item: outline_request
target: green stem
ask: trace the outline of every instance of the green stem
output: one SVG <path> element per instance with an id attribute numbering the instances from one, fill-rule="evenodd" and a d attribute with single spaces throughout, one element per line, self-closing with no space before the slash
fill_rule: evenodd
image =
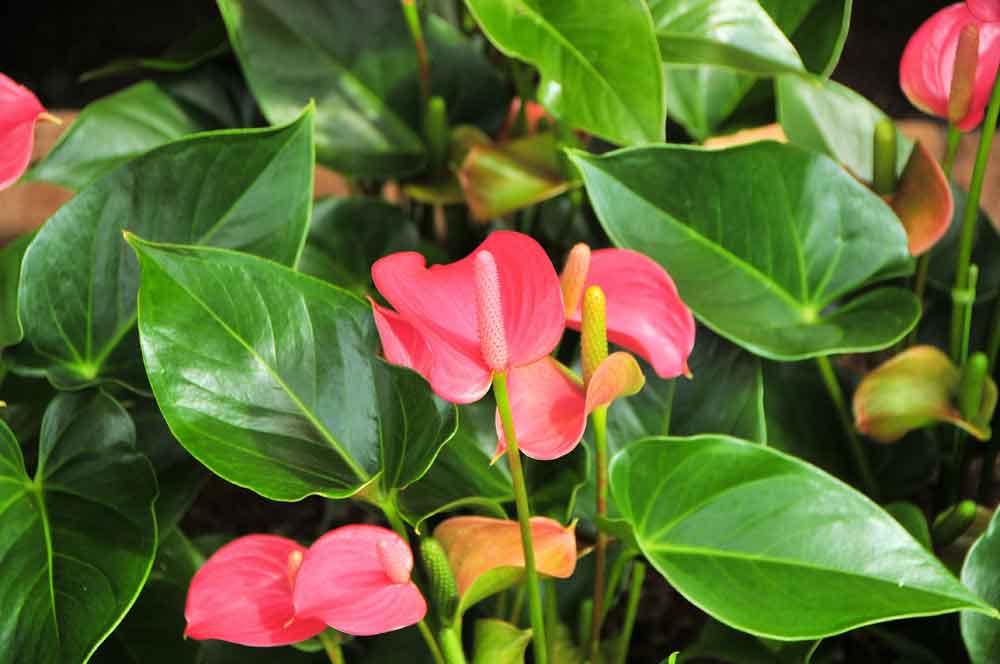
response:
<path id="1" fill-rule="evenodd" d="M 637 561 L 633 566 L 625 619 L 617 660 L 618 664 L 626 664 L 632 633 L 634 628 L 641 591 L 646 571 L 645 564 Z"/>
<path id="2" fill-rule="evenodd" d="M 968 273 L 981 195 L 1000 109 L 1000 75 L 994 83 L 992 94 L 982 126 L 982 131 L 972 175 L 968 197 L 963 215 L 953 294 L 953 303 L 951 329 L 951 358 L 957 361 L 960 351 L 963 316 L 963 304 L 955 298 L 967 289 L 968 281 Z"/>
<path id="3" fill-rule="evenodd" d="M 418 624 L 418 628 L 434 660 L 435 664 L 446 664 L 441 650 L 430 629 L 425 620 L 421 620 Z"/>
<path id="4" fill-rule="evenodd" d="M 945 155 L 942 164 L 942 169 L 946 177 L 950 178 L 954 165 L 957 153 L 961 140 L 961 132 L 955 125 L 949 125 L 947 136 L 947 146 Z"/>
<path id="5" fill-rule="evenodd" d="M 520 622 L 525 596 L 525 584 L 521 583 L 517 587 L 512 604 L 509 616 L 508 622 L 516 626 L 520 626 Z"/>
<path id="6" fill-rule="evenodd" d="M 439 632 L 439 638 L 446 664 L 466 664 L 466 659 L 460 636 L 454 628 L 446 628 Z"/>
<path id="7" fill-rule="evenodd" d="M 318 637 L 331 664 L 344 664 L 344 659 L 339 640 L 336 636 L 325 630 L 318 635 Z"/>
<path id="8" fill-rule="evenodd" d="M 984 453 L 978 490 L 978 496 L 980 504 L 991 504 L 992 490 L 994 478 L 994 470 L 998 454 L 1000 450 L 1000 439 L 993 437 L 989 442 Z M 988 346 L 988 364 L 987 375 L 993 376 L 1000 348 L 1000 298 L 998 298 L 991 329 Z"/>
<path id="9" fill-rule="evenodd" d="M 593 615 L 591 625 L 589 653 L 591 662 L 599 661 L 600 635 L 604 610 L 604 604 L 607 545 L 607 536 L 599 530 L 597 536 L 595 551 L 595 571 L 593 595 Z M 594 409 L 591 417 L 595 438 L 596 460 L 596 515 L 603 517 L 607 516 L 608 455 L 607 440 L 607 406 Z"/>
<path id="10" fill-rule="evenodd" d="M 431 95 L 431 87 L 430 68 L 426 45 L 423 36 L 419 13 L 415 0 L 401 0 L 401 4 L 417 55 L 419 67 L 421 90 L 424 100 L 428 100 Z"/>
<path id="11" fill-rule="evenodd" d="M 677 382 L 680 378 L 674 378 L 669 381 L 665 402 L 663 424 L 663 430 L 662 435 L 665 436 L 669 435 L 672 416 L 672 411 Z"/>
<path id="12" fill-rule="evenodd" d="M 601 617 L 602 622 L 606 617 L 609 609 L 612 604 L 626 566 L 635 556 L 634 552 L 627 549 L 620 552 L 612 564 L 607 583 L 604 599 L 603 611 Z"/>
<path id="13" fill-rule="evenodd" d="M 379 505 L 387 519 L 391 528 L 402 538 L 409 544 L 409 536 L 405 525 L 399 513 L 397 506 L 397 489 L 392 489 L 384 500 L 379 501 Z"/>
<path id="14" fill-rule="evenodd" d="M 525 482 L 507 388 L 506 373 L 496 372 L 493 379 L 493 387 L 507 445 L 507 455 L 515 496 L 518 520 L 520 527 L 525 564 L 527 590 L 533 635 L 532 639 L 535 664 L 547 664 L 547 645 L 538 573 L 537 574 L 530 521 L 530 513 Z"/>
<path id="15" fill-rule="evenodd" d="M 847 409 L 845 399 L 839 382 L 828 357 L 820 357 L 816 360 L 822 378 L 836 409 L 843 429 L 849 444 L 849 449 L 860 477 L 863 487 L 870 497 L 877 500 L 878 487 L 860 439 L 855 431 L 852 418 Z"/>

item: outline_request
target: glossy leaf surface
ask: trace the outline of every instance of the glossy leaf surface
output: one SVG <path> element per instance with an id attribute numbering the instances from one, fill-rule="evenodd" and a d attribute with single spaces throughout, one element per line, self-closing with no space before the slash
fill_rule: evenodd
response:
<path id="1" fill-rule="evenodd" d="M 144 382 L 135 333 L 138 263 L 120 236 L 125 229 L 148 239 L 189 244 L 212 244 L 258 254 L 289 265 L 298 261 L 311 212 L 312 176 L 312 114 L 307 110 L 296 122 L 281 128 L 204 134 L 170 143 L 122 165 L 81 192 L 55 214 L 40 231 L 24 256 L 19 306 L 26 337 L 45 363 L 50 379 L 58 385 L 71 387 L 114 378 L 138 387 Z"/>
<path id="2" fill-rule="evenodd" d="M 6 245 L 0 248 L 0 349 L 16 344 L 23 338 L 23 331 L 18 312 L 18 303 L 19 277 L 23 256 L 35 234 L 28 234 L 15 239 Z"/>
<path id="3" fill-rule="evenodd" d="M 1000 572 L 996 563 L 1000 557 L 1000 517 L 995 513 L 986 532 L 980 537 L 969 551 L 960 575 L 964 584 L 993 606 L 1000 605 Z M 961 630 L 963 639 L 973 664 L 987 664 L 1000 658 L 1000 621 L 990 617 L 971 612 L 963 612 L 961 616 Z"/>
<path id="4" fill-rule="evenodd" d="M 970 609 L 996 616 L 996 612 L 959 583 L 938 560 L 882 509 L 838 480 L 801 461 L 765 447 L 726 437 L 702 436 L 690 438 L 653 438 L 634 444 L 614 458 L 610 471 L 611 487 L 624 518 L 632 524 L 642 552 L 676 589 L 713 617 L 739 630 L 772 638 L 798 640 L 823 637 L 880 621 Z"/>
<path id="5" fill-rule="evenodd" d="M 86 661 L 127 612 L 148 576 L 156 548 L 157 534 L 153 504 L 158 489 L 149 462 L 134 449 L 135 430 L 128 415 L 114 400 L 102 393 L 61 394 L 46 410 L 35 477 L 29 476 L 19 444 L 5 424 L 0 423 L 0 506 L 4 506 L 0 529 L 0 556 L 5 572 L 0 584 L 5 609 L 0 615 L 0 663 L 31 662 L 39 664 L 79 664 Z"/>
<path id="6" fill-rule="evenodd" d="M 297 500 L 312 493 L 336 498 L 352 495 L 377 477 L 385 490 L 404 487 L 422 477 L 456 427 L 454 407 L 434 397 L 418 374 L 389 365 L 375 356 L 378 338 L 369 305 L 351 294 L 268 261 L 225 250 L 150 244 L 133 238 L 142 268 L 139 328 L 146 367 L 157 402 L 175 437 L 197 458 L 222 478 L 276 500 Z"/>
<path id="7" fill-rule="evenodd" d="M 906 236 L 897 218 L 886 205 L 829 159 L 787 145 L 760 143 L 727 150 L 713 151 L 667 146 L 622 150 L 599 158 L 574 151 L 571 158 L 581 170 L 587 191 L 604 228 L 617 246 L 641 251 L 660 263 L 672 276 L 682 297 L 701 321 L 718 333 L 758 355 L 774 359 L 795 360 L 841 352 L 876 350 L 892 344 L 916 324 L 920 305 L 908 291 L 885 287 L 844 302 L 843 297 L 884 273 L 909 264 Z M 683 179 L 685 187 L 663 186 Z M 828 309 L 836 301 L 840 308 Z"/>
<path id="8" fill-rule="evenodd" d="M 551 113 L 575 128 L 579 128 L 620 145 L 631 145 L 661 141 L 664 135 L 665 113 L 662 75 L 658 48 L 650 14 L 644 0 L 619 0 L 596 11 L 587 0 L 564 0 L 542 3 L 525 0 L 466 0 L 466 4 L 489 39 L 505 54 L 534 65 L 541 74 L 537 98 Z"/>
<path id="9" fill-rule="evenodd" d="M 75 190 L 79 190 L 123 162 L 142 153 L 188 134 L 204 130 L 208 128 L 189 113 L 161 86 L 151 81 L 144 81 L 89 104 L 72 123 L 49 154 L 27 174 L 29 179 L 51 182 Z"/>

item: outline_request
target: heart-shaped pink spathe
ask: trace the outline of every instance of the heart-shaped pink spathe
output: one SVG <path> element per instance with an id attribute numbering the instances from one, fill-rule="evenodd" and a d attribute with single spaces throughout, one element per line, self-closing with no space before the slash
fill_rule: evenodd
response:
<path id="1" fill-rule="evenodd" d="M 426 615 L 427 605 L 422 595 L 410 578 L 413 565 L 412 553 L 407 543 L 392 530 L 370 525 L 348 525 L 329 532 L 318 539 L 306 552 L 296 579 L 293 598 L 297 620 L 319 620 L 341 632 L 357 636 L 375 635 L 417 624 Z"/>
<path id="2" fill-rule="evenodd" d="M 0 190 L 4 189 L 16 182 L 26 169 L 29 163 L 33 146 L 35 125 L 39 118 L 45 114 L 45 109 L 34 94 L 5 75 L 0 72 Z"/>
<path id="3" fill-rule="evenodd" d="M 978 59 L 966 113 L 955 124 L 962 131 L 972 131 L 982 122 L 992 89 L 1000 59 L 1000 4 L 994 0 L 979 0 L 951 5 L 934 14 L 917 29 L 906 46 L 900 65 L 900 85 L 906 95 L 915 106 L 928 113 L 944 118 L 948 118 L 948 108 L 958 44 L 963 30 L 972 24 L 978 31 Z"/>
<path id="4" fill-rule="evenodd" d="M 312 637 L 325 629 L 327 624 L 317 618 L 302 620 L 296 618 L 293 603 L 293 586 L 306 552 L 306 548 L 289 539 L 270 535 L 250 535 L 233 540 L 213 554 L 193 577 L 189 589 L 185 609 L 186 627 L 184 636 L 196 639 L 216 639 L 249 646 L 276 646 L 296 643 Z"/>
<path id="5" fill-rule="evenodd" d="M 414 252 L 400 252 L 382 258 L 372 266 L 372 276 L 377 288 L 394 309 L 372 305 L 386 360 L 417 370 L 429 381 L 434 392 L 447 401 L 464 404 L 477 401 L 489 390 L 494 369 L 484 356 L 480 338 L 476 263 L 478 254 L 488 252 L 492 259 L 492 269 L 498 284 L 499 299 L 508 364 L 503 370 L 528 365 L 550 354 L 559 342 L 565 326 L 565 316 L 558 276 L 541 246 L 529 236 L 512 231 L 496 231 L 465 258 L 450 264 L 427 267 L 424 257 Z"/>

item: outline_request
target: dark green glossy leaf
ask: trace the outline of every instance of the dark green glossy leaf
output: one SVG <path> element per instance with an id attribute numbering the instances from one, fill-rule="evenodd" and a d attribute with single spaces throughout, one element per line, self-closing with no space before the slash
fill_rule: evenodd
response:
<path id="1" fill-rule="evenodd" d="M 213 244 L 258 254 L 292 266 L 298 260 L 304 241 L 312 205 L 312 112 L 307 110 L 293 124 L 273 129 L 218 132 L 177 140 L 120 166 L 72 198 L 41 229 L 23 259 L 19 307 L 24 330 L 50 379 L 59 386 L 74 387 L 113 378 L 140 388 L 144 383 L 135 330 L 138 263 L 120 236 L 125 229 L 156 241 Z"/>
<path id="2" fill-rule="evenodd" d="M 287 122 L 311 99 L 317 100 L 316 130 L 318 160 L 338 171 L 366 177 L 390 177 L 417 172 L 425 163 L 425 148 L 419 130 L 422 115 L 417 56 L 398 0 L 373 0 L 329 3 L 324 0 L 298 1 L 293 10 L 279 0 L 218 0 L 234 49 L 265 115 L 274 123 Z M 483 116 L 485 128 L 492 131 L 506 109 L 507 98 L 499 78 L 485 61 L 453 28 L 437 17 L 429 17 L 424 32 L 430 54 L 433 92 L 445 98 L 451 123 L 474 122 Z"/>
<path id="3" fill-rule="evenodd" d="M 877 122 L 888 118 L 883 112 L 862 96 L 847 87 L 833 81 L 795 76 L 781 76 L 776 83 L 779 119 L 782 127 L 791 143 L 825 154 L 844 165 L 859 178 L 870 183 L 873 179 L 873 137 Z M 914 144 L 897 129 L 897 173 L 902 173 Z"/>
<path id="4" fill-rule="evenodd" d="M 702 140 L 715 133 L 735 114 L 771 103 L 771 93 L 765 82 L 751 75 L 713 66 L 696 67 L 665 65 L 664 74 L 669 113 L 697 140 Z M 757 0 L 795 47 L 806 69 L 825 77 L 831 73 L 839 57 L 847 34 L 852 0 Z M 771 111 L 766 109 L 765 118 Z"/>
<path id="5" fill-rule="evenodd" d="M 692 2 L 678 2 L 674 0 L 648 0 L 656 30 L 663 62 L 673 64 L 722 66 L 760 74 L 803 71 L 802 63 L 794 47 L 757 0 L 696 0 Z"/>
<path id="6" fill-rule="evenodd" d="M 18 312 L 18 300 L 19 278 L 23 256 L 29 244 L 34 239 L 34 234 L 28 234 L 17 238 L 0 248 L 0 354 L 3 348 L 17 344 L 23 338 L 23 331 Z"/>
<path id="7" fill-rule="evenodd" d="M 361 295 L 373 292 L 370 273 L 371 265 L 381 257 L 397 251 L 418 250 L 422 248 L 420 236 L 415 224 L 400 208 L 376 199 L 358 197 L 341 199 L 329 198 L 316 203 L 305 249 L 298 266 L 299 271 L 325 280 Z"/>
<path id="8" fill-rule="evenodd" d="M 710 619 L 703 626 L 695 642 L 685 649 L 680 658 L 681 662 L 700 661 L 706 659 L 726 661 L 731 664 L 807 664 L 820 642 L 813 640 L 789 643 L 768 641 L 742 632 Z"/>
<path id="9" fill-rule="evenodd" d="M 150 463 L 134 449 L 134 427 L 126 412 L 114 400 L 100 392 L 58 395 L 45 413 L 35 477 L 29 476 L 19 444 L 5 424 L 0 424 L 0 555 L 4 571 L 0 584 L 5 609 L 0 615 L 0 663 L 77 664 L 84 663 L 130 609 L 151 570 L 157 539 L 153 504 L 158 490 Z"/>
<path id="10" fill-rule="evenodd" d="M 189 70 L 209 60 L 230 51 L 224 25 L 218 20 L 202 23 L 190 33 L 168 48 L 158 57 L 137 57 L 116 59 L 97 69 L 87 72 L 80 77 L 81 83 L 92 80 L 139 69 L 146 69 L 163 72 L 181 72 Z"/>
<path id="11" fill-rule="evenodd" d="M 819 638 L 881 621 L 968 609 L 1000 617 L 953 578 L 941 563 L 888 514 L 855 490 L 808 464 L 768 448 L 727 437 L 701 436 L 690 438 L 651 438 L 632 445 L 614 458 L 610 472 L 611 487 L 624 518 L 633 525 L 642 552 L 679 592 L 719 621 L 746 632 L 772 638 L 795 640 Z"/>
<path id="12" fill-rule="evenodd" d="M 151 81 L 144 81 L 88 105 L 64 133 L 48 155 L 26 175 L 28 179 L 47 181 L 78 191 L 123 162 L 170 141 L 209 128 L 196 119 L 160 86 Z"/>
<path id="13" fill-rule="evenodd" d="M 906 235 L 890 208 L 828 158 L 794 147 L 767 142 L 726 150 L 708 151 L 674 145 L 622 150 L 600 157 L 573 151 L 571 158 L 580 169 L 590 198 L 606 232 L 616 245 L 641 251 L 658 261 L 672 276 L 684 300 L 709 328 L 754 353 L 771 359 L 794 360 L 836 353 L 877 350 L 895 343 L 913 327 L 919 316 L 919 304 L 908 290 L 884 287 L 845 301 L 844 297 L 891 268 L 910 264 Z M 663 186 L 669 182 L 682 182 L 684 187 Z"/>
<path id="14" fill-rule="evenodd" d="M 621 146 L 663 141 L 665 114 L 661 65 L 652 20 L 644 0 L 619 0 L 596 11 L 586 0 L 559 0 L 542 3 L 525 0 L 466 0 L 467 5 L 489 39 L 506 55 L 531 63 L 542 73 L 537 96 L 550 112 L 573 127 L 583 129 Z"/>
<path id="15" fill-rule="evenodd" d="M 456 427 L 455 408 L 435 397 L 419 374 L 383 362 L 374 355 L 378 338 L 369 306 L 354 295 L 266 260 L 225 250 L 152 244 L 132 238 L 142 269 L 139 328 L 149 381 L 171 431 L 188 451 L 222 478 L 276 500 L 298 500 L 311 493 L 336 498 L 352 495 L 378 477 L 383 491 L 406 487 L 424 474 Z"/>
<path id="16" fill-rule="evenodd" d="M 994 514 L 987 530 L 976 542 L 970 550 L 962 568 L 961 577 L 964 584 L 992 606 L 1000 606 L 1000 567 L 997 562 L 1000 558 L 1000 510 Z M 971 612 L 963 612 L 961 616 L 961 630 L 963 639 L 973 664 L 987 664 L 997 661 L 1000 656 L 1000 622 L 995 618 Z"/>

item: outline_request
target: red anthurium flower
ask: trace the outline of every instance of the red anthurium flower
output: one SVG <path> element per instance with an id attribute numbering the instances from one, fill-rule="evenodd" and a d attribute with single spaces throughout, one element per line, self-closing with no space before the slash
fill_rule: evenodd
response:
<path id="1" fill-rule="evenodd" d="M 607 303 L 607 337 L 609 341 L 630 350 L 650 363 L 657 375 L 665 379 L 689 374 L 687 360 L 694 346 L 695 325 L 692 313 L 680 298 L 672 279 L 658 263 L 638 252 L 620 249 L 604 249 L 591 252 L 585 244 L 579 244 L 571 251 L 562 275 L 562 282 L 568 327 L 580 331 L 582 294 L 590 286 L 599 286 L 604 292 Z"/>
<path id="2" fill-rule="evenodd" d="M 421 372 L 437 395 L 456 404 L 478 401 L 490 388 L 493 373 L 531 364 L 552 352 L 562 335 L 565 319 L 559 280 L 544 250 L 529 236 L 515 232 L 495 231 L 470 255 L 452 264 L 427 267 L 423 256 L 414 252 L 399 252 L 380 259 L 371 267 L 375 286 L 396 311 L 372 304 L 386 359 Z"/>
<path id="3" fill-rule="evenodd" d="M 184 635 L 196 639 L 217 639 L 250 646 L 274 646 L 292 644 L 312 637 L 327 627 L 321 619 L 296 619 L 293 604 L 293 589 L 306 549 L 290 539 L 268 535 L 250 535 L 234 540 L 217 551 L 196 573 L 190 585 L 185 610 L 187 625 Z"/>
<path id="4" fill-rule="evenodd" d="M 31 156 L 36 122 L 41 118 L 55 119 L 48 115 L 36 96 L 29 90 L 0 73 L 0 190 L 6 188 L 15 182 L 27 168 Z"/>
<path id="5" fill-rule="evenodd" d="M 627 353 L 617 352 L 608 356 L 598 367 L 585 388 L 580 380 L 568 369 L 550 357 L 530 365 L 512 370 L 508 378 L 511 407 L 519 448 L 525 455 L 538 460 L 550 460 L 566 455 L 574 449 L 583 436 L 588 416 L 597 407 L 606 405 L 620 397 L 635 394 L 642 388 L 645 380 L 641 369 L 635 359 Z M 498 438 L 497 457 L 507 449 L 499 412 L 496 417 L 496 430 Z"/>
<path id="6" fill-rule="evenodd" d="M 480 577 L 491 570 L 502 567 L 524 567 L 524 557 L 518 521 L 474 516 L 460 516 L 444 520 L 434 531 L 434 537 L 444 549 L 453 572 L 461 595 Z M 574 573 L 577 557 L 576 541 L 573 525 L 566 527 L 547 517 L 531 517 L 530 523 L 538 573 L 557 578 L 568 578 Z"/>
<path id="7" fill-rule="evenodd" d="M 393 531 L 371 525 L 349 525 L 334 530 L 319 538 L 307 551 L 299 569 L 294 590 L 294 603 L 297 619 L 318 620 L 341 632 L 359 636 L 378 634 L 413 625 L 423 619 L 427 609 L 426 602 L 410 577 L 413 565 L 412 553 L 407 543 Z"/>
<path id="8" fill-rule="evenodd" d="M 982 121 L 1000 61 L 1000 3 L 995 0 L 971 0 L 946 7 L 924 22 L 911 38 L 904 51 L 900 67 L 900 83 L 904 92 L 914 105 L 928 113 L 947 118 L 963 131 L 975 129 Z"/>

